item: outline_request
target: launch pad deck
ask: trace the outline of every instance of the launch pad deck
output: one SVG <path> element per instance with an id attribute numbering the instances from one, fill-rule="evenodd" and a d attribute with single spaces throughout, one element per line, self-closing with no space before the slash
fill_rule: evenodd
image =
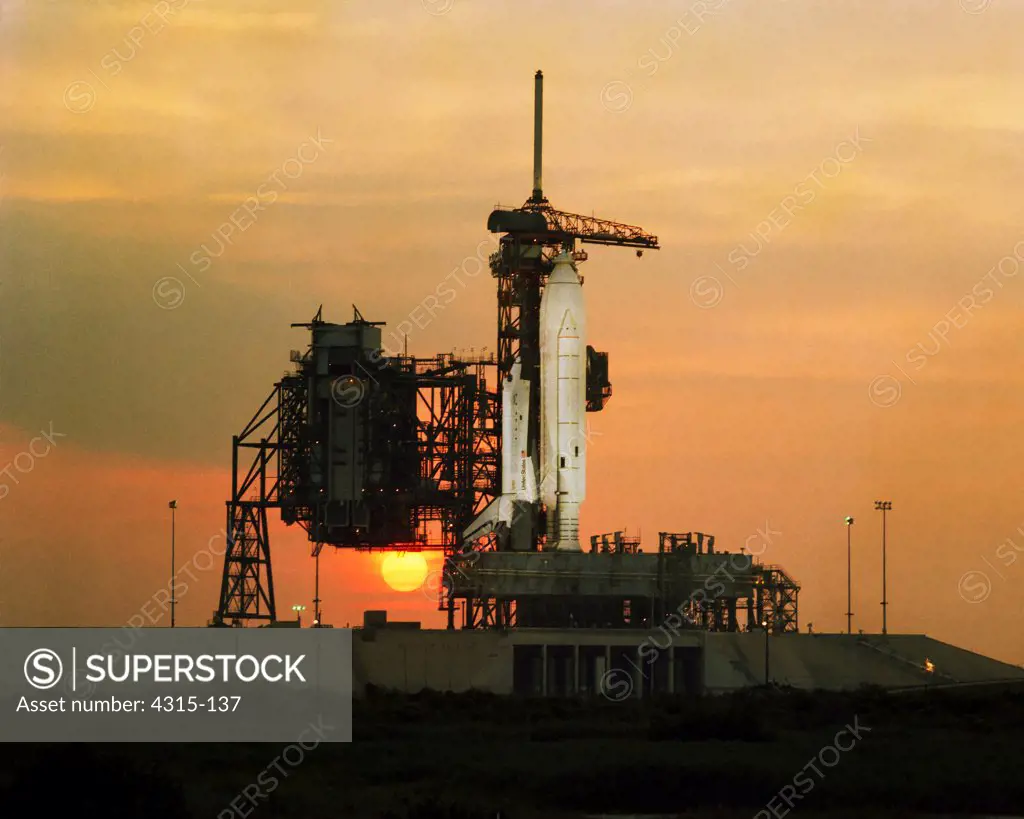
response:
<path id="1" fill-rule="evenodd" d="M 761 564 L 750 554 L 724 552 L 710 553 L 678 548 L 654 553 L 630 552 L 505 551 L 475 552 L 453 558 L 450 572 L 451 596 L 462 601 L 468 627 L 487 625 L 531 627 L 562 627 L 651 628 L 674 615 L 682 626 L 729 631 L 747 631 L 767 627 L 776 633 L 797 630 L 796 603 L 799 587 L 778 568 Z M 674 536 L 663 535 L 662 543 Z"/>

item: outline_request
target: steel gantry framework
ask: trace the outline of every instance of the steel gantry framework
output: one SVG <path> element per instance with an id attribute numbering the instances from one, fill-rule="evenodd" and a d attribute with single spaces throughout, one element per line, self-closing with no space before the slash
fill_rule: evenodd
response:
<path id="1" fill-rule="evenodd" d="M 358 319 L 347 325 L 330 325 L 318 316 L 308 326 L 314 339 L 304 354 L 292 353 L 296 369 L 282 378 L 232 443 L 232 493 L 227 505 L 227 543 L 219 602 L 211 625 L 242 625 L 251 621 L 277 621 L 267 510 L 278 509 L 285 524 L 299 524 L 306 532 L 316 558 L 324 545 L 364 549 L 443 550 L 446 556 L 455 554 L 461 530 L 496 493 L 499 423 L 494 394 L 488 390 L 487 372 L 496 365 L 495 359 L 462 360 L 446 353 L 432 358 L 365 356 L 344 364 L 345 373 L 318 370 L 317 334 L 378 325 Z M 337 489 L 319 476 L 343 462 L 366 464 L 351 500 L 331 503 Z M 353 431 L 344 448 L 334 443 L 339 416 L 345 416 Z M 337 525 L 339 504 L 359 512 L 351 525 Z M 338 402 L 339 383 L 360 399 L 356 403 Z M 439 603 L 453 619 L 453 602 L 443 586 Z"/>

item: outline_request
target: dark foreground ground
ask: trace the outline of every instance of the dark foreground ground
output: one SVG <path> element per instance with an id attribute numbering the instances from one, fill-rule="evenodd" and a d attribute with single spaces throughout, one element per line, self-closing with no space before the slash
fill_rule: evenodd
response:
<path id="1" fill-rule="evenodd" d="M 833 816 L 1024 815 L 1024 691 L 1018 688 L 891 694 L 870 690 L 842 695 L 756 690 L 724 697 L 620 703 L 524 700 L 478 695 L 395 695 L 378 692 L 355 704 L 355 742 L 323 745 L 282 760 L 283 745 L 190 745 L 8 745 L 0 747 L 0 816 L 96 816 L 104 819 L 178 817 L 391 817 L 395 819 L 577 817 L 589 814 L 672 814 L 707 817 Z"/>

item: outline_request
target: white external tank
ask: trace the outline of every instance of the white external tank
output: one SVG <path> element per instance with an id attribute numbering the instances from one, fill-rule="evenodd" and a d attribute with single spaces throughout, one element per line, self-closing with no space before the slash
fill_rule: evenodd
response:
<path id="1" fill-rule="evenodd" d="M 541 465 L 540 496 L 547 509 L 547 548 L 568 551 L 581 551 L 579 536 L 579 508 L 585 497 L 586 473 L 585 412 L 586 408 L 586 317 L 581 282 L 571 255 L 564 252 L 554 259 L 554 267 L 545 286 L 540 307 L 540 384 L 541 408 L 540 453 Z"/>

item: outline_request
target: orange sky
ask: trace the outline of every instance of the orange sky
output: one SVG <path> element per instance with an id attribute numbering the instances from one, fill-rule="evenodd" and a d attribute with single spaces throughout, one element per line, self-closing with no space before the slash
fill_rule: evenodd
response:
<path id="1" fill-rule="evenodd" d="M 650 550 L 659 530 L 710 530 L 730 549 L 768 522 L 777 535 L 764 559 L 784 565 L 803 585 L 800 620 L 822 631 L 845 627 L 845 514 L 854 514 L 854 627 L 880 628 L 880 522 L 872 501 L 890 498 L 890 629 L 923 632 L 1015 663 L 1024 662 L 1014 587 L 1024 569 L 1023 438 L 1015 414 L 1024 396 L 1021 360 L 1024 152 L 1022 6 L 1005 0 L 905 3 L 732 0 L 671 3 L 306 0 L 281 7 L 270 0 L 169 0 L 164 3 L 0 0 L 0 466 L 13 464 L 41 429 L 65 434 L 0 494 L 0 623 L 8 625 L 120 624 L 167 582 L 168 498 L 179 498 L 179 555 L 197 555 L 223 527 L 231 441 L 306 339 L 288 324 L 308 319 L 322 302 L 327 319 L 347 320 L 354 302 L 369 319 L 400 323 L 486 240 L 485 219 L 495 202 L 519 205 L 530 192 L 532 73 L 546 72 L 545 193 L 561 208 L 639 223 L 659 236 L 664 248 L 639 260 L 629 251 L 593 247 L 584 268 L 592 343 L 609 352 L 614 397 L 593 424 L 584 533 L 641 527 Z M 396 617 L 438 622 L 428 595 L 388 593 L 374 556 L 333 554 L 321 562 L 327 619 L 354 623 L 368 607 L 388 607 Z M 411 352 L 494 347 L 494 280 L 475 276 L 438 318 L 409 335 Z M 282 530 L 274 541 L 279 606 L 311 602 L 312 568 L 300 533 Z M 219 566 L 200 575 L 179 606 L 179 623 L 201 625 L 216 605 Z M 218 247 L 215 233 L 248 199 L 262 204 L 206 267 L 193 260 Z"/>

